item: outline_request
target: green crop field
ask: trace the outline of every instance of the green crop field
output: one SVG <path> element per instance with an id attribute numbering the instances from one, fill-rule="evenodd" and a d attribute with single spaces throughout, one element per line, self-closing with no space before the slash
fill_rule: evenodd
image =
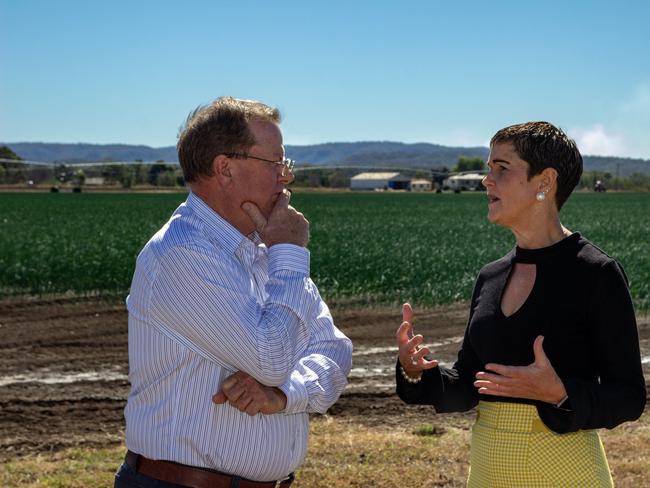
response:
<path id="1" fill-rule="evenodd" d="M 513 246 L 514 240 L 509 232 L 488 223 L 486 219 L 486 200 L 484 194 L 340 193 L 297 193 L 291 202 L 311 220 L 312 275 L 324 297 L 340 304 L 359 305 L 411 301 L 419 306 L 447 303 L 469 298 L 475 276 L 482 265 L 501 256 Z M 175 207 L 185 199 L 184 194 L 48 194 L 0 193 L 0 296 L 31 294 L 102 294 L 118 297 L 127 295 L 137 254 L 146 241 L 167 219 Z M 650 193 L 589 194 L 580 193 L 573 196 L 562 211 L 563 222 L 572 230 L 577 230 L 618 259 L 626 269 L 636 305 L 641 310 L 650 310 Z"/>

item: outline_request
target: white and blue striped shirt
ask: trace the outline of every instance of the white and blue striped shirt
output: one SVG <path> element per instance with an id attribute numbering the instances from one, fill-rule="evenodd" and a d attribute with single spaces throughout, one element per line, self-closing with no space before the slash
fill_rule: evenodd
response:
<path id="1" fill-rule="evenodd" d="M 129 375 L 131 390 L 125 410 L 127 448 L 151 459 L 160 459 L 213 469 L 259 481 L 282 479 L 300 465 L 306 453 L 308 433 L 308 412 L 324 412 L 336 401 L 343 390 L 351 367 L 352 343 L 334 325 L 329 310 L 309 276 L 309 251 L 291 244 L 278 244 L 267 249 L 256 234 L 246 238 L 191 192 L 186 202 L 181 204 L 161 230 L 154 235 L 139 255 L 127 305 L 129 313 Z M 286 409 L 278 414 L 248 416 L 227 403 L 216 405 L 211 399 L 225 379 L 237 371 L 245 371 L 264 385 L 280 387 L 287 397 Z"/>

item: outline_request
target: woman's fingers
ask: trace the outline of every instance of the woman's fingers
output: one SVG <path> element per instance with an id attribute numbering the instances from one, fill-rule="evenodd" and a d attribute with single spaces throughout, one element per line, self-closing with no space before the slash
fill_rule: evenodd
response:
<path id="1" fill-rule="evenodd" d="M 412 319 L 413 313 L 411 305 L 408 303 L 404 303 L 402 309 L 403 321 L 412 324 Z"/>
<path id="2" fill-rule="evenodd" d="M 427 354 L 429 353 L 429 349 L 425 347 L 423 347 L 411 355 L 411 359 L 413 363 L 417 362 L 421 359 Z"/>
<path id="3" fill-rule="evenodd" d="M 429 360 L 423 359 L 421 365 L 423 369 L 430 369 L 438 366 L 439 364 L 437 360 Z"/>
<path id="4" fill-rule="evenodd" d="M 495 383 L 502 384 L 511 385 L 517 381 L 512 378 L 506 376 L 484 372 L 478 372 L 475 377 L 479 380 L 483 380 Z"/>
<path id="5" fill-rule="evenodd" d="M 410 323 L 405 321 L 398 327 L 396 334 L 397 341 L 399 345 L 406 343 L 410 339 L 412 335 L 412 327 Z"/>
<path id="6" fill-rule="evenodd" d="M 424 341 L 424 339 L 422 335 L 418 334 L 410 339 L 405 345 L 405 346 L 409 352 L 411 352 L 417 350 L 418 346 Z"/>

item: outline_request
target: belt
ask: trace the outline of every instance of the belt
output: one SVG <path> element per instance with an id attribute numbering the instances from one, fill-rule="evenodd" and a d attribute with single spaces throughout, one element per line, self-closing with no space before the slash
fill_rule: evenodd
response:
<path id="1" fill-rule="evenodd" d="M 138 473 L 162 481 L 185 486 L 189 488 L 270 488 L 289 487 L 294 479 L 293 473 L 281 480 L 266 482 L 258 482 L 208 469 L 195 467 L 169 461 L 157 460 L 152 460 L 128 450 L 124 461 Z"/>

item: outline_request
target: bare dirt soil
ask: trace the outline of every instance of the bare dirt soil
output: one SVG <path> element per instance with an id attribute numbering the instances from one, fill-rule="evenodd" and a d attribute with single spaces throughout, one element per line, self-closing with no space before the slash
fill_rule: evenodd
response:
<path id="1" fill-rule="evenodd" d="M 30 453 L 45 452 L 76 446 L 99 447 L 123 442 L 124 434 L 123 410 L 128 392 L 127 315 L 124 304 L 105 301 L 98 298 L 58 298 L 54 299 L 15 299 L 0 301 L 0 461 Z M 371 426 L 402 423 L 407 419 L 415 424 L 433 421 L 430 407 L 405 406 L 394 394 L 395 330 L 401 319 L 399 309 L 338 310 L 332 306 L 335 323 L 355 342 L 354 364 L 347 389 L 329 414 L 343 420 Z M 415 312 L 415 326 L 443 362 L 453 362 L 465 325 L 467 310 L 466 303 Z M 642 351 L 646 359 L 650 353 L 650 317 L 641 317 L 639 321 Z M 445 415 L 444 425 L 467 424 L 461 420 L 471 414 Z M 650 377 L 650 364 L 645 361 L 646 377 Z"/>

